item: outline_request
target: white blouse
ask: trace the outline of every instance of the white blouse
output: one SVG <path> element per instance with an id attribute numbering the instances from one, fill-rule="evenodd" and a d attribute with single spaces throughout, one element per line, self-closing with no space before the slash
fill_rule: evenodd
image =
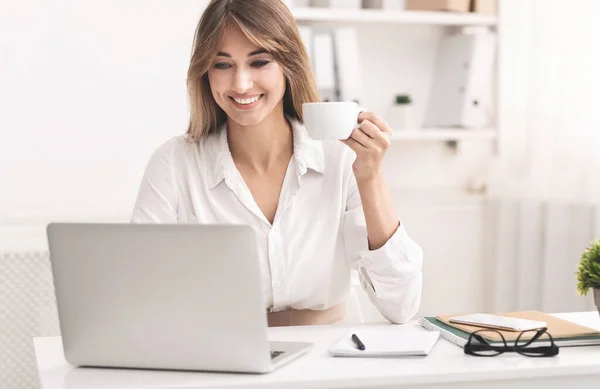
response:
<path id="1" fill-rule="evenodd" d="M 384 317 L 394 323 L 403 323 L 412 319 L 419 308 L 422 288 L 422 250 L 409 236 L 402 224 L 383 247 L 372 251 L 368 250 L 367 233 L 361 201 L 352 169 L 355 155 L 350 148 L 338 141 L 314 141 L 298 121 L 291 121 L 293 130 L 294 153 L 287 168 L 274 221 L 271 225 L 255 202 L 249 189 L 234 164 L 228 145 L 225 125 L 220 133 L 194 143 L 184 136 L 175 137 L 167 141 L 153 153 L 146 168 L 132 216 L 132 223 L 226 223 L 245 224 L 253 227 L 258 236 L 259 258 L 267 311 L 274 312 L 289 309 L 326 309 L 345 301 L 351 289 L 351 269 L 358 270 L 361 286 Z"/>

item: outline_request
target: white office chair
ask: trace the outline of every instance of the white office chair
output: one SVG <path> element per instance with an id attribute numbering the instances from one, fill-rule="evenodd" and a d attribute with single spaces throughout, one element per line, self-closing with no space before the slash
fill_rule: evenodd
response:
<path id="1" fill-rule="evenodd" d="M 0 252 L 0 346 L 0 388 L 21 389 L 31 389 L 39 387 L 33 344 L 33 337 L 40 336 L 54 336 L 60 333 L 48 252 Z"/>

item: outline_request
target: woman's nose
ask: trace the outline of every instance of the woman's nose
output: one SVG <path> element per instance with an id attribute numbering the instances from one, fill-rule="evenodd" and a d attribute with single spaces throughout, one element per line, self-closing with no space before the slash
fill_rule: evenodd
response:
<path id="1" fill-rule="evenodd" d="M 247 70 L 241 69 L 236 71 L 233 88 L 236 93 L 242 94 L 247 91 L 252 87 L 252 80 L 251 73 Z"/>

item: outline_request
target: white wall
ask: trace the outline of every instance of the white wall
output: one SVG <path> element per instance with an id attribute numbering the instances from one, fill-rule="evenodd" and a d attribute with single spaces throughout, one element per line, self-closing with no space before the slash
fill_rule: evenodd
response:
<path id="1" fill-rule="evenodd" d="M 198 1 L 88 1 L 61 0 L 49 2 L 40 1 L 12 2 L 2 24 L 0 37 L 2 49 L 0 139 L 1 171 L 0 214 L 18 218 L 24 214 L 67 213 L 100 214 L 105 212 L 120 213 L 128 212 L 135 194 L 142 170 L 151 151 L 169 137 L 181 133 L 186 125 L 187 115 L 185 77 L 194 29 L 202 8 Z"/>
<path id="2" fill-rule="evenodd" d="M 120 1 L 31 0 L 9 3 L 0 17 L 0 247 L 45 246 L 44 225 L 51 220 L 124 220 L 129 216 L 145 164 L 151 152 L 163 141 L 184 131 L 187 121 L 185 78 L 194 30 L 205 1 L 198 0 L 158 1 L 138 0 Z M 476 198 L 466 198 L 459 190 L 473 174 L 483 174 L 493 146 L 488 141 L 459 144 L 458 154 L 439 143 L 395 142 L 386 159 L 386 173 L 393 187 L 403 221 L 426 250 L 426 278 L 423 311 L 476 309 L 479 305 L 477 273 L 480 259 L 479 234 L 481 206 Z M 437 41 L 444 31 L 441 27 L 413 26 L 365 26 L 359 28 L 366 91 L 365 106 L 383 115 L 396 92 L 409 92 L 414 96 L 418 120 L 423 115 L 428 96 Z"/>
<path id="3" fill-rule="evenodd" d="M 600 11 L 600 2 L 592 0 L 573 1 L 557 0 L 502 0 L 501 17 L 503 34 L 500 43 L 500 77 L 501 159 L 490 175 L 490 194 L 496 204 L 489 224 L 492 228 L 485 244 L 494 251 L 489 255 L 492 284 L 489 293 L 492 310 L 535 309 L 552 312 L 590 309 L 590 301 L 577 295 L 575 274 L 580 256 L 589 241 L 600 236 L 600 222 L 597 218 L 600 201 L 600 154 L 600 112 L 597 108 L 597 92 L 600 88 L 598 39 L 600 28 L 596 17 Z"/>

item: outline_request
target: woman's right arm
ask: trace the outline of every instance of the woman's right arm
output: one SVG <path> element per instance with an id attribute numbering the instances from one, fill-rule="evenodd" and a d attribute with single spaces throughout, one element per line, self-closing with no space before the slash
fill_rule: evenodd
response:
<path id="1" fill-rule="evenodd" d="M 178 221 L 177 212 L 177 187 L 173 161 L 173 147 L 175 142 L 172 140 L 166 142 L 153 153 L 146 167 L 140 186 L 131 219 L 131 223 L 174 223 Z"/>

